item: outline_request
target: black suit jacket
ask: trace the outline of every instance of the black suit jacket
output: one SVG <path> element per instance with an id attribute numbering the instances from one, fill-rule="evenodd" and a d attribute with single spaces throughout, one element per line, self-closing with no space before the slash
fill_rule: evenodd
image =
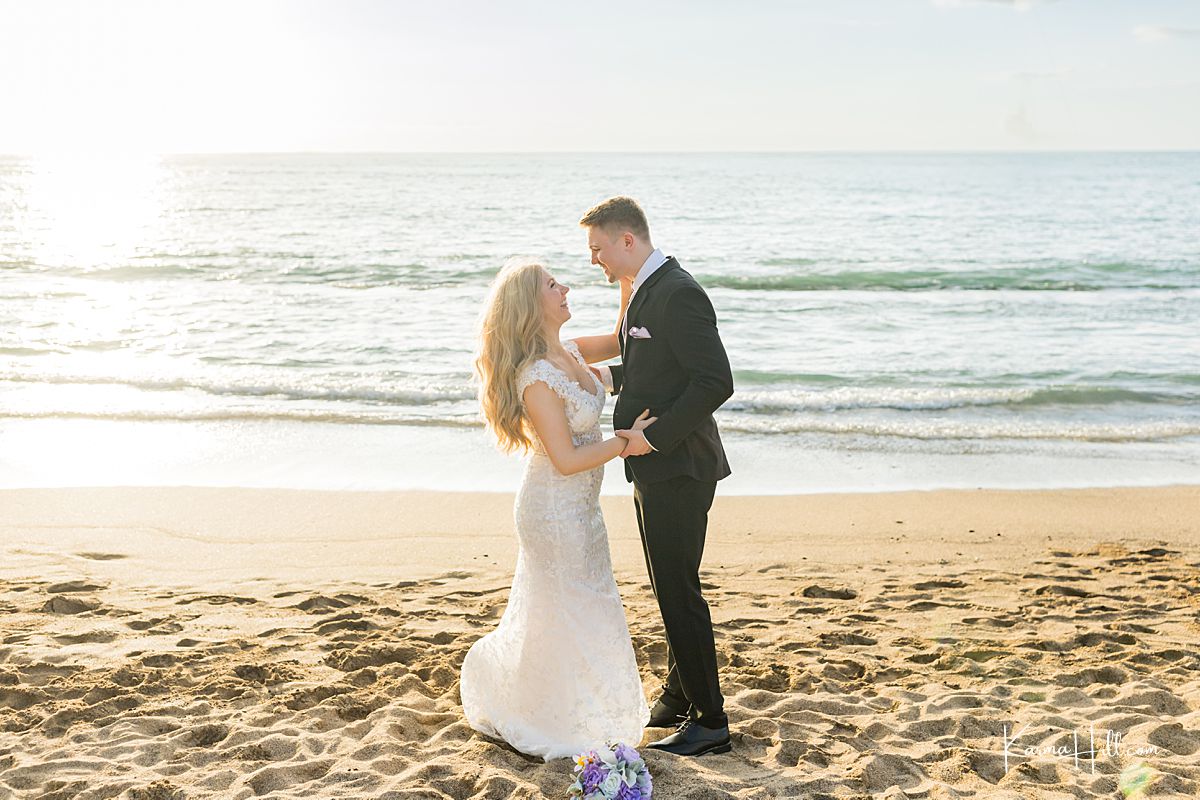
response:
<path id="1" fill-rule="evenodd" d="M 646 408 L 659 419 L 646 429 L 646 437 L 658 451 L 624 459 L 627 480 L 647 484 L 685 475 L 701 481 L 719 481 L 731 473 L 712 413 L 734 393 L 733 378 L 726 353 L 718 333 L 713 305 L 696 280 L 672 256 L 635 292 L 620 335 L 622 362 L 611 367 L 616 403 L 613 418 L 614 429 L 630 429 L 638 415 Z M 630 327 L 647 328 L 651 338 L 629 337 Z"/>

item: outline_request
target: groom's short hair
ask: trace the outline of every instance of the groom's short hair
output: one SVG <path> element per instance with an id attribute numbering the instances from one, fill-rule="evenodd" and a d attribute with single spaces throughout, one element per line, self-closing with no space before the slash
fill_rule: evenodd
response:
<path id="1" fill-rule="evenodd" d="M 580 225 L 586 227 L 598 227 L 610 234 L 628 231 L 646 242 L 650 241 L 648 224 L 644 212 L 635 200 L 626 196 L 617 196 L 608 199 L 589 209 L 579 221 Z"/>

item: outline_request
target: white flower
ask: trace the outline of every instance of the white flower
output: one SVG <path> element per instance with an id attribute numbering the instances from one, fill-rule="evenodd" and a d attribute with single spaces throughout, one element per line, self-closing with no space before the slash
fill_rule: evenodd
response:
<path id="1" fill-rule="evenodd" d="M 599 788 L 607 798 L 614 798 L 619 791 L 622 785 L 621 775 L 614 772 L 608 775 L 600 785 Z"/>

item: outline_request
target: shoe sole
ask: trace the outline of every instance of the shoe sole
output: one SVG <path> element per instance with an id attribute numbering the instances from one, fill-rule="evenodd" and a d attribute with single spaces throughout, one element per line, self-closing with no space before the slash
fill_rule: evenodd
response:
<path id="1" fill-rule="evenodd" d="M 703 750 L 693 755 L 697 756 L 709 754 L 718 754 L 730 752 L 732 750 L 732 746 L 731 742 L 725 742 L 727 743 L 717 745 L 709 749 Z"/>
<path id="2" fill-rule="evenodd" d="M 656 748 L 651 745 L 646 749 L 652 749 L 670 753 L 673 755 L 680 755 L 686 757 L 697 757 L 709 754 L 720 754 L 730 752 L 732 748 L 731 740 L 723 743 L 715 744 L 712 746 L 694 753 L 682 754 L 673 753 L 669 750 L 665 750 L 662 748 Z"/>

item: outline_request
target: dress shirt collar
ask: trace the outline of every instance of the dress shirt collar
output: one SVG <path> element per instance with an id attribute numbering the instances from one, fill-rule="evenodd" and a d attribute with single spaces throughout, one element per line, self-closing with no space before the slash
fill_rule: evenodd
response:
<path id="1" fill-rule="evenodd" d="M 661 249 L 655 248 L 643 264 L 635 277 L 632 287 L 634 292 L 660 267 L 664 264 L 667 259 L 662 252 Z"/>

